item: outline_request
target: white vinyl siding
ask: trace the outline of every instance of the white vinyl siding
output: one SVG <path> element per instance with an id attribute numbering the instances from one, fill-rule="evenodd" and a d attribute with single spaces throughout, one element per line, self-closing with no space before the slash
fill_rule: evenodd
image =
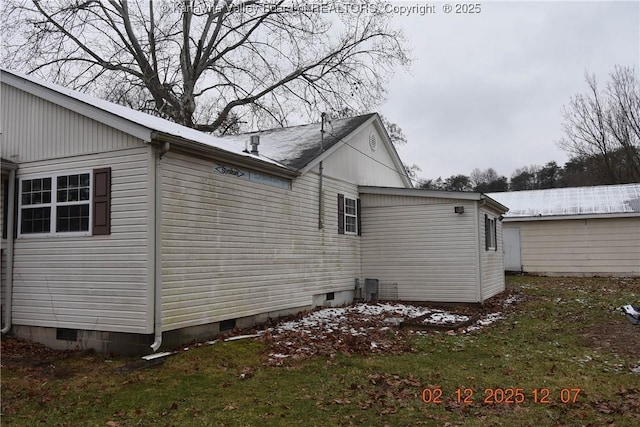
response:
<path id="1" fill-rule="evenodd" d="M 42 175 L 50 173 L 83 171 L 110 166 L 112 173 L 111 200 L 111 234 L 104 236 L 17 238 L 14 249 L 13 324 L 20 325 L 140 333 L 150 333 L 152 324 L 148 278 L 150 265 L 147 246 L 149 205 L 153 201 L 148 192 L 149 147 L 140 145 L 140 148 L 48 161 L 21 164 L 17 176 Z"/>
<path id="2" fill-rule="evenodd" d="M 334 178 L 348 182 L 356 183 L 360 185 L 394 187 L 405 187 L 401 174 L 404 173 L 401 165 L 396 166 L 390 153 L 390 149 L 374 125 L 371 123 L 357 132 L 344 139 L 346 144 L 340 148 L 323 162 L 325 176 Z M 375 151 L 370 150 L 369 139 L 372 134 L 376 134 L 377 146 Z"/>
<path id="3" fill-rule="evenodd" d="M 377 278 L 382 283 L 398 283 L 398 299 L 412 301 L 469 302 L 478 302 L 478 286 L 478 253 L 476 223 L 473 212 L 475 202 L 470 201 L 429 198 L 362 194 L 362 238 L 363 274 L 368 278 Z M 464 206 L 465 214 L 461 215 L 454 213 L 455 206 Z"/>
<path id="4" fill-rule="evenodd" d="M 214 172 L 217 161 L 196 158 L 171 149 L 162 159 L 162 245 L 163 331 L 281 310 L 310 306 L 313 295 L 354 289 L 354 278 L 361 276 L 359 239 L 337 234 L 338 209 L 336 201 L 338 193 L 357 194 L 357 186 L 324 177 L 324 230 L 318 230 L 318 177 L 313 171 L 293 181 L 291 190 L 252 182 Z"/>
<path id="5" fill-rule="evenodd" d="M 632 276 L 640 276 L 640 217 L 623 218 L 523 221 L 504 222 L 506 227 L 520 227 L 523 271 L 538 274 L 591 276 L 595 275 Z"/>
<path id="6" fill-rule="evenodd" d="M 484 208 L 479 208 L 479 224 L 481 228 L 479 235 L 481 239 L 480 246 L 480 253 L 481 267 L 480 271 L 481 279 L 481 299 L 485 300 L 505 290 L 504 262 L 503 257 L 502 222 L 499 219 L 500 213 Z M 488 219 L 493 221 L 495 229 L 490 230 L 490 233 L 485 233 L 484 224 L 485 214 Z M 490 246 L 488 250 L 486 249 L 485 240 L 487 234 L 492 234 L 492 244 L 498 246 Z"/>
<path id="7" fill-rule="evenodd" d="M 62 158 L 82 154 L 87 154 L 140 146 L 140 140 L 74 112 L 58 106 L 48 101 L 22 91 L 6 84 L 2 84 L 0 112 L 3 125 L 1 138 L 0 151 L 2 158 L 19 163 L 48 159 Z"/>

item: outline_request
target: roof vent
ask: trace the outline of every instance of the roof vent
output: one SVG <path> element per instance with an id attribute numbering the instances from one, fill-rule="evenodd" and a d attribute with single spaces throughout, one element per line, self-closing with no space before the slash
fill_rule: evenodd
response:
<path id="1" fill-rule="evenodd" d="M 250 153 L 254 155 L 259 155 L 258 147 L 260 142 L 259 141 L 259 135 L 252 135 L 250 138 L 251 151 Z"/>

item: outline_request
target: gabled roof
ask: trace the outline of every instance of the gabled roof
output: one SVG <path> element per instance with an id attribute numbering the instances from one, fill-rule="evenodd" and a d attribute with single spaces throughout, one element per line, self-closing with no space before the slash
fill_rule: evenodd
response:
<path id="1" fill-rule="evenodd" d="M 487 194 L 509 208 L 509 212 L 505 219 L 521 220 L 550 219 L 576 217 L 599 217 L 640 216 L 640 184 L 627 184 L 623 185 L 613 185 L 535 190 L 494 193 Z"/>
<path id="2" fill-rule="evenodd" d="M 260 139 L 259 150 L 260 154 L 296 170 L 301 170 L 321 154 L 349 135 L 363 124 L 377 114 L 372 113 L 353 117 L 333 120 L 325 124 L 324 138 L 321 129 L 321 122 L 296 126 L 272 129 L 235 135 L 226 136 L 222 137 L 227 140 L 243 144 L 253 135 L 258 135 Z"/>
<path id="3" fill-rule="evenodd" d="M 12 71 L 1 69 L 0 74 L 0 82 L 4 83 L 100 122 L 138 138 L 146 142 L 150 142 L 159 137 L 172 142 L 183 143 L 217 153 L 231 154 L 235 157 L 254 163 L 265 163 L 285 169 L 289 168 L 270 159 L 253 155 L 244 151 L 244 144 L 237 144 L 231 140 L 213 136 L 175 123 L 168 120 L 157 117 L 83 93 Z"/>
<path id="4" fill-rule="evenodd" d="M 407 176 L 401 160 L 386 131 L 380 117 L 376 112 L 353 117 L 338 119 L 333 119 L 325 123 L 324 134 L 321 132 L 322 128 L 321 122 L 296 126 L 272 129 L 235 135 L 224 136 L 223 138 L 239 144 L 247 144 L 251 136 L 256 135 L 260 137 L 259 149 L 260 155 L 271 159 L 301 173 L 305 173 L 331 154 L 360 129 L 372 123 L 382 136 L 385 145 L 397 169 L 402 172 L 402 179 L 409 188 L 413 185 Z"/>

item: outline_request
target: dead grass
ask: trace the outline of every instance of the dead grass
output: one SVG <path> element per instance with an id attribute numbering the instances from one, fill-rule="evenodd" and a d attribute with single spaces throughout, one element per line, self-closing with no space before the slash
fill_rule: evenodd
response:
<path id="1" fill-rule="evenodd" d="M 637 426 L 640 422 L 640 374 L 632 371 L 640 365 L 640 328 L 627 323 L 617 306 L 640 302 L 640 280 L 514 277 L 509 279 L 509 289 L 525 296 L 500 321 L 480 331 L 465 333 L 394 334 L 388 351 L 373 354 L 364 348 L 371 343 L 360 337 L 355 345 L 328 339 L 325 349 L 280 367 L 268 366 L 269 355 L 282 350 L 269 340 L 244 340 L 193 347 L 167 359 L 162 365 L 143 370 L 122 371 L 122 367 L 135 361 L 95 354 L 56 352 L 13 338 L 2 339 L 2 425 L 112 426 L 175 426 L 386 425 L 393 426 L 424 425 L 475 426 L 497 425 Z M 484 402 L 491 393 L 495 399 L 497 390 L 522 389 L 525 401 L 513 404 Z M 571 389 L 581 389 L 575 402 L 562 402 Z M 540 400 L 544 388 L 549 390 L 548 403 L 534 401 L 536 389 Z M 491 302 L 485 309 L 488 313 L 499 309 L 499 300 Z M 442 390 L 442 395 L 436 401 L 424 402 Z M 456 389 L 462 398 L 474 393 L 467 403 L 457 398 Z"/>

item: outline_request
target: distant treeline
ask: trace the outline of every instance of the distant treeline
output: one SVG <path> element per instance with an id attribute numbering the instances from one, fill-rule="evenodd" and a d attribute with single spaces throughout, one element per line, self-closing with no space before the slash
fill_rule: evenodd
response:
<path id="1" fill-rule="evenodd" d="M 443 180 L 442 178 L 421 180 L 417 186 L 424 189 L 455 191 L 496 192 L 600 185 L 633 183 L 638 182 L 632 172 L 633 168 L 626 164 L 629 158 L 622 150 L 610 153 L 607 159 L 597 155 L 589 156 L 577 156 L 570 159 L 564 166 L 560 166 L 554 161 L 548 162 L 544 166 L 532 165 L 519 168 L 514 171 L 510 178 L 498 175 L 492 167 L 483 171 L 476 168 L 468 175 L 453 175 Z"/>

